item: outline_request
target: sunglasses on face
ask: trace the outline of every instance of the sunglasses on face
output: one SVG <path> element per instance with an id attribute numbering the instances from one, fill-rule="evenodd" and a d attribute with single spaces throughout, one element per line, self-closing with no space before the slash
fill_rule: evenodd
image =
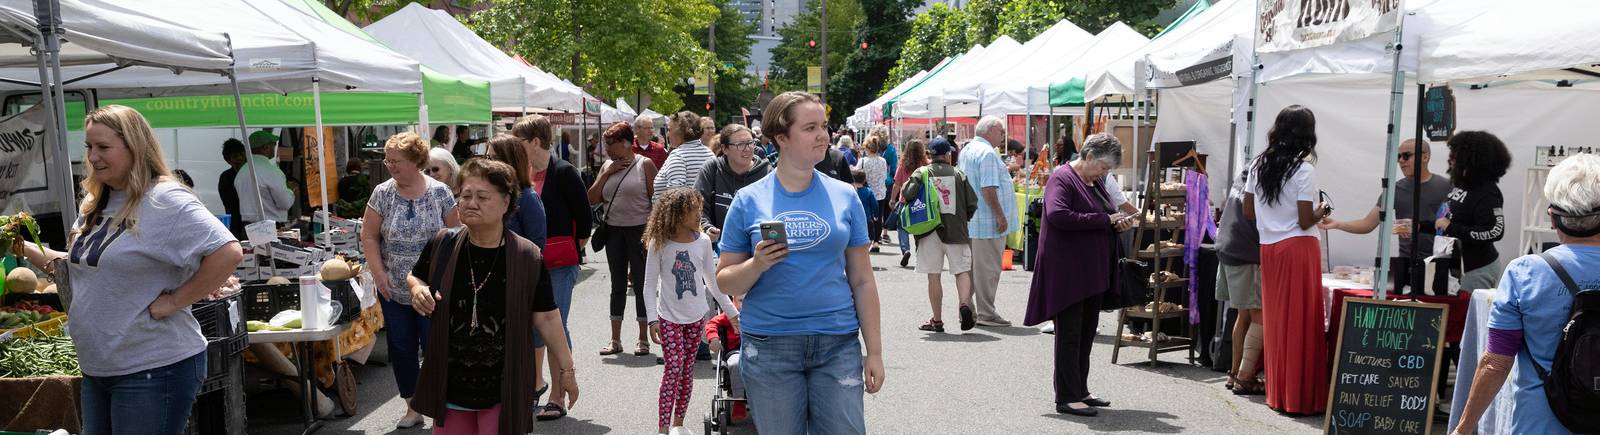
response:
<path id="1" fill-rule="evenodd" d="M 426 169 L 428 173 L 432 174 L 435 173 L 439 173 L 443 172 L 444 169 L 441 167 L 430 167 Z"/>
<path id="2" fill-rule="evenodd" d="M 1402 152 L 1398 154 L 1398 159 L 1401 161 L 1408 161 L 1416 155 L 1414 152 Z"/>

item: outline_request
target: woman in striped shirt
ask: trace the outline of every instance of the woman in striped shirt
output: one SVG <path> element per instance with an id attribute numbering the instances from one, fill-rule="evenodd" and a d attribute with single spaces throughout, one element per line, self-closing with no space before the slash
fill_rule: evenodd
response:
<path id="1" fill-rule="evenodd" d="M 707 162 L 715 158 L 714 154 L 703 143 L 701 139 L 703 132 L 700 117 L 692 112 L 684 111 L 673 115 L 668 122 L 668 139 L 673 149 L 654 179 L 655 192 L 652 201 L 659 197 L 660 193 L 674 188 L 693 188 L 700 172 Z"/>

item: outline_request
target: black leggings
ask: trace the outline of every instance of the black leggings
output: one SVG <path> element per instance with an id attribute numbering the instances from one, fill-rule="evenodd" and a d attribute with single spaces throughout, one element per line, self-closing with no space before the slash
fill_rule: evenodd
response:
<path id="1" fill-rule="evenodd" d="M 642 241 L 645 225 L 624 227 L 618 226 L 609 226 L 605 248 L 611 281 L 610 306 L 610 315 L 612 320 L 622 320 L 624 310 L 627 304 L 627 294 L 630 282 L 634 290 L 635 311 L 637 320 L 645 321 L 646 312 L 643 295 L 644 271 L 646 258 Z"/>
<path id="2" fill-rule="evenodd" d="M 1081 401 L 1090 395 L 1087 384 L 1090 366 L 1090 354 L 1097 330 L 1102 293 L 1069 306 L 1058 313 L 1054 319 L 1056 330 L 1054 338 L 1054 379 L 1055 401 L 1058 406 Z"/>

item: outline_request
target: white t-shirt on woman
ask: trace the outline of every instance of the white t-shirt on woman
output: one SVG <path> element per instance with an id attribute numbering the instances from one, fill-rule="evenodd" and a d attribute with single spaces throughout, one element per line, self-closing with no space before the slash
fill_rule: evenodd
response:
<path id="1" fill-rule="evenodd" d="M 1260 188 L 1260 181 L 1255 170 L 1250 170 L 1247 182 L 1247 192 L 1254 195 L 1255 218 L 1261 245 L 1270 245 L 1293 237 L 1306 236 L 1316 237 L 1315 227 L 1301 229 L 1299 223 L 1299 211 L 1297 203 L 1303 201 L 1316 202 L 1318 193 L 1315 183 L 1314 166 L 1307 162 L 1302 161 L 1282 187 L 1279 201 L 1274 205 L 1269 205 Z"/>

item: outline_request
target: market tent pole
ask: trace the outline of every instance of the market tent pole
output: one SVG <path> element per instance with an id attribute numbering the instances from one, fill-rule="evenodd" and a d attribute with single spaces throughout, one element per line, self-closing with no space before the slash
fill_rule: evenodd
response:
<path id="1" fill-rule="evenodd" d="M 233 89 L 233 94 L 235 102 L 235 110 L 241 137 L 248 141 L 249 134 L 247 130 L 247 125 L 242 103 L 242 98 L 237 77 L 237 67 L 234 65 L 229 68 L 229 79 Z M 246 166 L 253 186 L 259 186 L 259 181 L 253 160 L 255 155 L 252 150 L 248 156 Z M 265 210 L 264 204 L 260 194 L 260 189 L 257 187 L 256 192 L 255 200 L 258 206 L 258 210 Z M 230 39 L 230 50 L 231 48 L 231 37 Z"/>
<path id="2" fill-rule="evenodd" d="M 428 135 L 431 128 L 429 119 L 428 106 L 426 103 L 426 96 L 424 92 L 417 95 L 418 105 L 418 115 L 419 135 Z M 314 116 L 319 120 L 322 114 L 320 108 L 316 100 L 319 100 L 318 95 L 314 94 L 314 106 L 318 106 L 313 108 L 315 112 Z"/>
<path id="3" fill-rule="evenodd" d="M 46 127 L 54 137 L 49 143 L 50 157 L 61 169 L 49 172 L 57 178 L 54 182 L 66 186 L 72 186 L 71 164 L 66 154 L 66 136 L 64 92 L 64 83 L 54 83 L 61 77 L 60 62 L 60 40 L 61 26 L 60 5 L 58 0 L 36 1 L 34 12 L 37 19 L 38 29 L 34 46 L 38 51 L 36 55 L 41 91 L 41 101 L 46 111 L 50 112 Z M 77 219 L 75 188 L 54 189 L 59 192 L 59 207 L 64 229 L 70 230 Z"/>
<path id="4" fill-rule="evenodd" d="M 323 212 L 323 225 L 324 243 L 328 246 L 332 246 L 330 229 L 331 229 L 327 184 L 326 165 L 326 148 L 321 107 L 320 79 L 313 77 L 312 82 L 313 105 L 317 144 L 316 158 L 318 182 L 320 186 L 321 207 Z"/>
<path id="5" fill-rule="evenodd" d="M 1400 136 L 1399 125 L 1401 121 L 1405 79 L 1401 66 L 1402 40 L 1404 20 L 1394 30 L 1394 40 L 1389 49 L 1393 55 L 1392 77 L 1389 116 L 1387 127 L 1386 162 L 1397 160 Z M 1383 229 L 1393 228 L 1394 215 L 1390 212 L 1394 206 L 1396 165 L 1385 163 L 1382 200 L 1384 205 L 1379 209 L 1380 224 L 1378 228 Z M 1391 239 L 1386 233 L 1380 231 L 1381 236 L 1377 256 L 1377 271 L 1374 277 L 1388 277 L 1390 266 L 1389 250 Z M 1373 279 L 1373 298 L 1379 300 L 1386 299 L 1388 279 Z"/>

